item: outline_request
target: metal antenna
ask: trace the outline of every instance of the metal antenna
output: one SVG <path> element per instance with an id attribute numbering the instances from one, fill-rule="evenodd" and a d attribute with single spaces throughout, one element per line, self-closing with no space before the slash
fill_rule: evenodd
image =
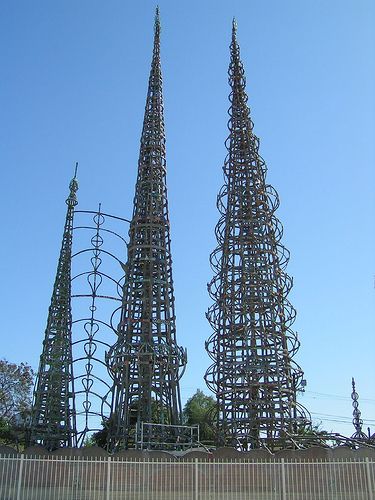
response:
<path id="1" fill-rule="evenodd" d="M 71 331 L 72 322 L 71 311 L 71 272 L 72 238 L 74 209 L 77 203 L 76 193 L 78 189 L 78 183 L 76 179 L 77 167 L 76 163 L 75 174 L 69 185 L 70 192 L 66 201 L 67 211 L 61 248 L 45 333 L 42 352 L 34 390 L 31 425 L 31 442 L 40 444 L 51 450 L 66 446 L 74 446 L 76 433 L 74 394 L 72 366 L 72 354 Z"/>
<path id="2" fill-rule="evenodd" d="M 237 25 L 233 20 L 232 37 L 230 48 L 229 83 L 231 87 L 227 147 L 228 152 L 224 165 L 224 184 L 218 195 L 217 202 L 220 218 L 215 230 L 218 245 L 209 258 L 215 275 L 207 287 L 213 303 L 206 315 L 214 331 L 206 343 L 206 348 L 213 361 L 205 376 L 208 387 L 217 395 L 217 445 L 232 446 L 244 449 L 266 447 L 272 450 L 285 446 L 287 436 L 296 435 L 308 422 L 304 409 L 296 402 L 296 394 L 301 386 L 303 375 L 301 368 L 292 360 L 299 347 L 297 336 L 291 329 L 296 313 L 287 298 L 293 281 L 284 271 L 289 259 L 289 251 L 281 244 L 282 226 L 274 214 L 280 203 L 276 190 L 266 183 L 266 165 L 259 153 L 259 141 L 254 133 L 245 88 L 245 76 L 236 35 Z"/>
<path id="3" fill-rule="evenodd" d="M 125 277 L 121 315 L 118 331 L 118 339 L 107 355 L 108 370 L 113 380 L 112 414 L 108 423 L 108 446 L 110 450 L 128 448 L 140 442 L 140 429 L 144 428 L 142 440 L 147 442 L 150 438 L 147 434 L 149 427 L 143 427 L 143 423 L 168 424 L 179 424 L 181 408 L 179 380 L 186 362 L 186 353 L 177 345 L 176 335 L 169 220 L 166 179 L 165 138 L 163 111 L 162 78 L 160 63 L 160 23 L 157 9 L 155 20 L 154 46 L 141 141 L 137 180 L 135 190 L 133 217 L 130 225 L 127 262 L 125 266 Z M 160 435 L 166 427 L 160 426 Z"/>

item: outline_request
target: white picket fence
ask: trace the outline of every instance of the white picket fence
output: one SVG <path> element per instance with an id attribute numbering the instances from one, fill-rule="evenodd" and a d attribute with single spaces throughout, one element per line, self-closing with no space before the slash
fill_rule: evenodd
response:
<path id="1" fill-rule="evenodd" d="M 223 499 L 233 500 L 375 500 L 375 463 L 374 459 L 325 461 L 315 460 L 236 461 L 198 460 L 189 461 L 137 460 L 105 458 L 61 457 L 34 457 L 22 456 L 0 456 L 0 500 L 178 500 L 190 499 L 195 500 Z"/>

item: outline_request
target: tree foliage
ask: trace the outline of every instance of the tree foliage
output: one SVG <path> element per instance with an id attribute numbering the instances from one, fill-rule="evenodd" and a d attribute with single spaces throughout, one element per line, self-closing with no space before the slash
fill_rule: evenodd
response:
<path id="1" fill-rule="evenodd" d="M 205 394 L 198 388 L 196 392 L 192 397 L 187 400 L 183 410 L 183 420 L 186 425 L 194 425 L 198 424 L 200 429 L 200 441 L 204 443 L 207 442 L 212 442 L 214 439 L 214 427 L 216 407 L 216 403 L 214 398 Z"/>
<path id="2" fill-rule="evenodd" d="M 102 448 L 105 449 L 107 445 L 108 428 L 103 425 L 105 424 L 102 424 L 104 428 L 92 434 L 88 437 L 85 440 L 83 444 L 84 447 L 88 447 L 97 446 Z"/>
<path id="3" fill-rule="evenodd" d="M 25 363 L 18 365 L 3 359 L 0 362 L 0 443 L 5 444 L 15 445 L 17 449 L 21 446 L 25 446 L 26 440 L 26 423 L 31 411 L 31 392 L 33 384 L 34 375 L 33 371 L 29 365 Z"/>
<path id="4" fill-rule="evenodd" d="M 10 423 L 14 421 L 18 416 L 25 417 L 30 410 L 31 406 L 31 392 L 33 384 L 34 376 L 33 370 L 28 364 L 24 363 L 18 365 L 3 359 L 0 362 L 0 418 L 4 421 Z"/>

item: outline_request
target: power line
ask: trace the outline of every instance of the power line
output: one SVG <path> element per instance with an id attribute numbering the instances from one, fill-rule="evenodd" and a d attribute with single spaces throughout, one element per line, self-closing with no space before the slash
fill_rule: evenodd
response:
<path id="1" fill-rule="evenodd" d="M 351 396 L 345 396 L 330 394 L 317 392 L 311 391 L 306 390 L 305 392 L 308 396 L 308 394 L 312 394 L 317 396 L 328 397 L 332 399 L 332 398 L 340 400 L 344 400 L 346 401 L 351 400 Z M 371 403 L 375 404 L 375 399 L 367 398 L 362 398 L 361 396 L 360 401 L 363 402 Z M 318 398 L 313 398 L 316 399 Z"/>
<path id="2" fill-rule="evenodd" d="M 352 421 L 350 417 L 344 417 L 346 416 L 327 414 L 323 413 L 311 412 L 312 415 L 315 415 L 321 417 L 325 420 L 330 420 L 325 418 L 326 417 L 330 417 L 338 419 L 342 419 L 343 420 L 339 420 L 343 423 L 352 423 Z M 367 419 L 363 419 L 363 423 L 370 424 L 370 423 L 373 424 L 375 423 L 375 420 Z"/>

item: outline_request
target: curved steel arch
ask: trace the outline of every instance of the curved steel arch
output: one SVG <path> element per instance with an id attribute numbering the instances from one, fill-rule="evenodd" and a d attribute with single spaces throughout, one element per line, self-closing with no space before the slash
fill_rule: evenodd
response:
<path id="1" fill-rule="evenodd" d="M 113 384 L 108 374 L 105 356 L 117 337 L 116 328 L 113 324 L 113 311 L 119 309 L 115 304 L 121 301 L 121 281 L 123 277 L 123 264 L 111 248 L 105 247 L 109 236 L 119 245 L 118 253 L 124 255 L 126 241 L 120 234 L 127 234 L 123 227 L 117 230 L 108 227 L 109 223 L 122 226 L 128 222 L 126 219 L 102 213 L 100 204 L 98 211 L 77 211 L 81 219 L 91 218 L 92 222 L 83 221 L 73 227 L 76 246 L 81 246 L 72 256 L 72 262 L 75 273 L 72 278 L 72 301 L 74 320 L 72 324 L 72 342 L 77 434 L 76 439 L 78 446 L 83 445 L 87 437 L 103 428 L 102 424 L 110 415 L 110 402 L 107 398 Z M 117 273 L 114 277 L 104 268 L 109 267 L 109 262 L 113 262 L 112 271 Z M 90 262 L 90 269 L 82 269 L 86 261 Z"/>

